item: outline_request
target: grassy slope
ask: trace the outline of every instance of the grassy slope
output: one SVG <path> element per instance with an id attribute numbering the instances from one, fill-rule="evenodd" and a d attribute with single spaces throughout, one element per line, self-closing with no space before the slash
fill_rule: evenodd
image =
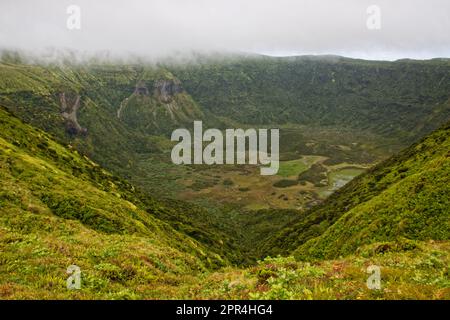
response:
<path id="1" fill-rule="evenodd" d="M 349 299 L 450 299 L 450 249 L 449 242 L 411 242 L 405 243 L 376 243 L 369 246 L 363 246 L 357 254 L 333 260 L 317 261 L 313 263 L 296 261 L 293 257 L 266 258 L 253 267 L 246 269 L 226 269 L 222 272 L 218 272 L 202 275 L 199 284 L 187 284 L 181 288 L 179 297 L 211 299 Z M 372 265 L 380 266 L 381 290 L 372 290 L 367 287 L 367 280 L 370 275 L 366 269 Z"/>
<path id="2" fill-rule="evenodd" d="M 224 124 L 216 117 L 226 116 L 225 123 L 232 123 L 232 127 L 239 127 L 243 124 L 266 123 L 278 124 L 288 122 L 318 126 L 329 133 L 332 126 L 347 143 L 364 141 L 371 146 L 368 130 L 376 132 L 374 140 L 386 144 L 403 145 L 413 136 L 422 135 L 431 130 L 450 115 L 450 104 L 446 103 L 449 89 L 448 61 L 404 62 L 388 63 L 341 59 L 334 60 L 305 58 L 280 59 L 263 57 L 251 58 L 239 57 L 183 67 L 171 65 L 167 68 L 137 65 L 88 64 L 84 66 L 37 66 L 14 62 L 0 64 L 0 102 L 20 118 L 51 133 L 66 144 L 70 143 L 79 151 L 115 173 L 137 184 L 149 195 L 176 194 L 179 190 L 173 187 L 179 182 L 166 163 L 170 162 L 168 154 L 158 153 L 167 140 L 149 133 L 167 133 L 174 124 L 169 115 L 158 112 L 157 125 L 165 130 L 159 132 L 153 127 L 153 110 L 165 109 L 153 98 L 139 100 L 130 98 L 138 81 L 142 81 L 152 91 L 153 82 L 158 79 L 169 79 L 176 76 L 189 94 L 179 96 L 178 107 L 194 112 L 200 106 L 206 120 L 218 127 Z M 169 214 L 162 214 L 158 216 L 181 231 L 220 251 L 225 256 L 236 250 L 239 240 L 235 235 L 249 232 L 244 229 L 229 233 L 231 227 L 226 214 L 212 214 L 190 204 L 177 203 Z M 291 151 L 295 160 L 299 154 L 333 155 L 332 161 L 356 161 L 369 162 L 374 160 L 374 155 L 359 144 L 350 151 L 339 150 L 329 145 L 328 134 L 315 142 L 316 132 L 306 127 L 305 132 L 312 132 L 307 137 L 282 129 L 281 151 Z M 78 120 L 88 131 L 86 136 L 68 136 L 64 129 L 65 124 L 61 116 L 58 95 L 61 91 L 72 97 L 78 93 L 81 97 L 81 107 L 78 113 Z M 130 99 L 121 120 L 117 119 L 117 110 L 126 97 Z M 348 134 L 342 135 L 342 123 L 352 128 Z M 227 257 L 236 262 L 241 261 L 239 254 Z M 316 143 L 316 147 L 305 147 L 311 139 Z M 380 139 L 378 134 L 390 134 L 389 138 Z M 355 141 L 355 134 L 365 137 Z M 173 205 L 169 200 L 165 207 Z M 149 164 L 159 161 L 161 165 Z"/>
<path id="3" fill-rule="evenodd" d="M 436 132 L 422 142 L 384 163 L 348 185 L 323 205 L 306 214 L 271 243 L 277 252 L 290 252 L 295 249 L 298 257 L 324 258 L 355 253 L 342 259 L 310 263 L 294 262 L 289 258 L 268 259 L 249 269 L 229 269 L 216 273 L 198 273 L 225 263 L 211 249 L 178 232 L 153 216 L 169 216 L 175 222 L 185 219 L 184 207 L 174 211 L 153 200 L 148 202 L 128 184 L 106 172 L 75 152 L 67 150 L 48 136 L 1 111 L 2 131 L 1 140 L 1 217 L 0 296 L 7 298 L 175 298 L 242 298 L 449 298 L 448 242 L 410 242 L 403 237 L 448 239 L 448 126 Z M 15 95 L 2 94 L 2 101 L 12 105 L 17 97 L 22 97 L 17 112 L 55 133 L 60 129 L 54 124 L 60 120 L 55 111 L 45 112 L 45 107 L 57 108 L 47 84 L 27 83 L 48 76 L 48 70 L 36 69 L 33 77 L 17 78 L 17 85 L 30 87 Z M 72 263 L 79 265 L 83 273 L 83 290 L 74 292 L 65 289 L 65 269 Z M 373 263 L 382 266 L 383 291 L 372 291 L 365 288 L 366 266 Z M 27 113 L 26 107 L 34 103 L 44 112 Z M 421 210 L 434 209 L 426 216 L 410 209 L 409 205 Z M 371 226 L 372 216 L 378 214 L 382 224 Z M 374 241 L 389 241 L 366 246 L 367 239 L 375 235 Z M 92 104 L 92 109 L 101 116 L 96 104 Z M 391 202 L 400 204 L 392 211 Z M 182 220 L 183 225 L 189 224 L 189 220 Z M 357 219 L 347 219 L 360 214 Z M 331 247 L 328 240 L 337 246 Z M 404 197 L 398 199 L 397 192 Z M 7 77 L 3 81 L 12 81 Z"/>
<path id="4" fill-rule="evenodd" d="M 185 66 L 171 67 L 172 72 L 183 82 L 187 90 L 202 108 L 245 124 L 276 124 L 293 123 L 305 125 L 326 126 L 336 125 L 365 130 L 391 137 L 413 141 L 425 135 L 450 118 L 450 104 L 448 104 L 450 84 L 450 60 L 380 62 L 358 60 L 336 57 L 296 57 L 288 58 L 256 57 L 238 58 L 221 60 L 205 59 L 200 63 Z"/>
<path id="5" fill-rule="evenodd" d="M 93 66 L 86 68 L 78 66 L 43 66 L 3 63 L 0 67 L 0 104 L 25 121 L 50 133 L 64 144 L 71 144 L 77 150 L 120 176 L 128 179 L 134 176 L 142 177 L 144 174 L 147 185 L 151 177 L 141 170 L 136 170 L 138 155 L 157 152 L 158 148 L 157 136 L 153 136 L 141 128 L 119 121 L 116 115 L 117 109 L 122 101 L 131 95 L 138 80 L 143 80 L 152 91 L 152 80 L 170 76 L 157 71 L 152 67 L 103 65 L 99 67 Z M 196 239 L 228 259 L 237 262 L 242 260 L 236 250 L 236 244 L 231 235 L 224 234 L 212 221 L 210 214 L 200 207 L 181 201 L 159 199 L 158 203 L 168 209 L 154 212 L 155 216 L 163 220 L 176 229 Z M 81 95 L 81 107 L 77 115 L 80 125 L 88 129 L 87 136 L 71 136 L 66 133 L 64 121 L 60 114 L 60 104 L 58 94 L 63 91 L 68 96 Z M 143 207 L 154 205 L 153 195 L 158 186 L 154 186 L 152 190 L 146 189 L 136 196 L 144 203 Z M 180 103 L 189 104 L 190 98 L 183 94 Z M 175 123 L 162 123 L 158 124 L 167 129 Z"/>
<path id="6" fill-rule="evenodd" d="M 155 217 L 154 212 L 167 210 L 155 202 L 152 207 L 142 205 L 136 196 L 134 187 L 111 175 L 89 160 L 53 141 L 49 135 L 24 123 L 0 109 L 1 134 L 0 139 L 0 252 L 0 296 L 5 297 L 49 298 L 74 297 L 82 298 L 93 294 L 97 297 L 110 298 L 127 297 L 131 289 L 161 296 L 157 289 L 160 285 L 167 289 L 176 284 L 181 274 L 187 276 L 226 264 L 225 260 L 210 251 L 202 244 L 174 230 L 171 226 Z M 70 293 L 64 287 L 65 269 L 71 264 L 76 264 L 82 268 L 85 289 L 80 293 Z"/>
<path id="7" fill-rule="evenodd" d="M 139 201 L 132 203 L 133 193 L 131 186 L 109 174 L 87 159 L 53 141 L 47 134 L 21 122 L 0 109 L 0 119 L 3 130 L 0 139 L 0 299 L 136 299 L 140 298 L 235 299 L 426 299 L 450 299 L 449 266 L 449 242 L 425 242 L 411 241 L 381 242 L 360 247 L 356 254 L 339 259 L 311 263 L 297 262 L 292 258 L 269 258 L 248 269 L 227 268 L 211 272 L 211 266 L 223 263 L 205 247 L 177 232 L 139 207 Z M 81 269 L 81 290 L 66 290 L 66 267 L 76 263 Z M 369 290 L 366 285 L 367 267 L 373 264 L 381 267 L 382 290 Z"/>
<path id="8" fill-rule="evenodd" d="M 332 258 L 352 253 L 360 246 L 376 241 L 391 241 L 401 237 L 423 240 L 427 239 L 448 240 L 450 235 L 450 190 L 448 186 L 450 182 L 450 124 L 447 124 L 424 139 L 355 179 L 327 199 L 325 203 L 314 208 L 288 226 L 264 245 L 265 251 L 273 254 L 293 252 L 298 256 L 305 259 L 316 258 Z"/>

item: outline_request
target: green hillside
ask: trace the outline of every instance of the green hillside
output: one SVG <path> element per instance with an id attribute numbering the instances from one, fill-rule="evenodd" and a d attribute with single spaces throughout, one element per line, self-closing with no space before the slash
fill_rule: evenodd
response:
<path id="1" fill-rule="evenodd" d="M 41 294 L 45 297 L 54 298 L 66 290 L 61 285 L 61 275 L 70 264 L 80 265 L 87 278 L 88 290 L 96 291 L 109 286 L 109 281 L 117 281 L 112 285 L 118 295 L 122 289 L 125 298 L 127 293 L 126 282 L 138 284 L 140 280 L 151 287 L 169 280 L 180 273 L 193 273 L 225 265 L 228 261 L 196 241 L 176 231 L 166 223 L 156 218 L 158 212 L 167 212 L 171 210 L 156 202 L 141 203 L 133 186 L 107 172 L 85 157 L 80 156 L 77 151 L 67 149 L 52 140 L 49 135 L 25 124 L 0 109 L 1 136 L 0 140 L 1 164 L 0 219 L 1 259 L 0 263 L 2 290 L 22 291 L 37 287 L 33 294 Z M 106 298 L 109 294 L 107 290 L 102 293 Z M 38 287 L 45 282 L 45 287 Z"/>
<path id="2" fill-rule="evenodd" d="M 2 56 L 0 72 L 0 298 L 17 299 L 103 298 L 108 299 L 171 298 L 208 299 L 393 299 L 415 298 L 450 299 L 449 267 L 450 207 L 450 60 L 378 62 L 334 57 L 306 57 L 284 58 L 229 56 L 188 63 L 101 63 L 92 60 L 82 64 L 31 64 L 10 56 Z M 256 166 L 174 166 L 170 159 L 172 129 L 191 126 L 194 120 L 203 120 L 206 126 L 220 128 L 279 127 L 281 131 L 280 148 L 280 172 L 274 176 L 260 176 Z M 73 263 L 82 269 L 83 289 L 72 291 L 66 289 L 67 267 Z M 383 290 L 367 289 L 367 266 L 374 264 L 382 266 Z"/>
<path id="3" fill-rule="evenodd" d="M 157 216 L 177 229 L 209 246 L 231 248 L 223 251 L 236 263 L 254 259 L 255 255 L 230 254 L 237 251 L 248 252 L 247 243 L 269 235 L 264 227 L 248 230 L 239 226 L 251 222 L 255 209 L 307 209 L 323 200 L 334 188 L 316 180 L 336 174 L 335 165 L 354 165 L 365 168 L 387 157 L 436 128 L 450 117 L 449 60 L 373 62 L 335 57 L 313 57 L 279 58 L 234 56 L 221 59 L 205 58 L 200 62 L 186 64 L 168 63 L 156 65 L 141 63 L 117 64 L 92 61 L 81 64 L 70 63 L 41 65 L 24 63 L 21 59 L 4 56 L 0 68 L 0 104 L 22 120 L 48 132 L 65 145 L 70 144 L 79 152 L 124 179 L 139 187 L 145 200 L 151 195 L 176 209 Z M 281 167 L 315 156 L 325 157 L 322 164 L 312 165 L 304 174 L 315 179 L 275 179 L 261 182 L 255 172 L 239 169 L 173 166 L 170 160 L 171 142 L 167 139 L 174 128 L 190 127 L 195 119 L 203 119 L 205 126 L 222 128 L 257 126 L 276 126 L 281 128 Z M 284 218 L 273 221 L 274 231 L 286 222 Z M 291 170 L 294 177 L 304 169 L 297 167 Z M 301 186 L 306 181 L 312 182 L 315 186 Z M 204 194 L 212 194 L 222 198 L 212 199 Z M 238 225 L 231 221 L 231 217 L 244 223 Z M 229 187 L 225 181 L 234 183 Z"/>
<path id="4" fill-rule="evenodd" d="M 443 124 L 450 116 L 449 94 L 450 84 L 450 61 L 446 59 L 437 59 L 426 61 L 403 60 L 392 62 L 368 61 L 328 56 L 306 56 L 283 58 L 257 56 L 248 58 L 237 57 L 226 59 L 204 59 L 199 63 L 171 68 L 172 72 L 182 81 L 186 89 L 201 107 L 218 115 L 228 117 L 236 121 L 254 124 L 283 123 L 293 123 L 305 125 L 350 127 L 400 139 L 406 139 L 411 142 L 430 132 L 435 124 Z"/>
<path id="5" fill-rule="evenodd" d="M 186 235 L 194 238 L 235 262 L 242 262 L 242 255 L 236 253 L 238 245 L 233 237 L 223 232 L 217 221 L 204 209 L 198 206 L 181 201 L 176 201 L 172 198 L 168 200 L 163 198 L 164 186 L 150 178 L 154 170 L 138 167 L 140 158 L 149 154 L 160 154 L 160 144 L 167 145 L 167 138 L 160 136 L 161 132 L 150 128 L 135 126 L 130 117 L 143 118 L 137 105 L 132 111 L 130 105 L 123 109 L 123 119 L 116 117 L 120 103 L 128 97 L 130 101 L 137 83 L 143 79 L 171 80 L 173 76 L 151 67 L 145 69 L 141 67 L 104 65 L 100 67 L 85 68 L 78 66 L 69 67 L 1 64 L 0 95 L 0 104 L 21 119 L 50 133 L 63 144 L 69 144 L 83 156 L 87 156 L 124 179 L 137 178 L 144 178 L 145 182 L 135 196 L 143 203 L 142 208 L 147 209 L 154 205 L 155 199 L 152 195 L 159 195 L 158 205 L 164 206 L 168 210 L 159 210 L 152 213 Z M 61 93 L 65 93 L 66 105 L 72 106 L 77 96 L 81 97 L 80 108 L 77 113 L 77 121 L 81 127 L 86 129 L 85 133 L 71 131 L 72 123 L 62 116 L 61 103 Z M 158 117 L 159 124 L 166 132 L 181 125 L 178 120 L 169 117 L 170 123 L 164 122 L 165 117 Z M 161 105 L 154 93 L 148 93 L 152 96 L 139 96 L 157 108 Z M 192 102 L 185 92 L 175 97 L 183 106 Z M 192 112 L 199 112 L 192 103 Z M 146 85 L 152 90 L 152 80 Z M 153 188 L 146 188 L 149 180 Z"/>
<path id="6" fill-rule="evenodd" d="M 336 192 L 323 203 L 307 212 L 300 218 L 290 224 L 265 244 L 263 252 L 269 251 L 273 254 L 294 252 L 296 256 L 303 259 L 320 258 L 333 258 L 352 253 L 359 247 L 373 242 L 394 241 L 403 238 L 421 240 L 449 240 L 450 234 L 450 122 L 424 139 L 358 177 Z"/>

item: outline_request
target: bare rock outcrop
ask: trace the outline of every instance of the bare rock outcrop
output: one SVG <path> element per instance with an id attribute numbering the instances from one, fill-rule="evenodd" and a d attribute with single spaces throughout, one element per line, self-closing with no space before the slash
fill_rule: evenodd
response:
<path id="1" fill-rule="evenodd" d="M 77 135 L 81 134 L 83 135 L 87 134 L 87 129 L 80 126 L 77 119 L 77 112 L 80 106 L 80 96 L 76 94 L 75 100 L 73 104 L 69 104 L 67 97 L 66 99 L 66 94 L 63 92 L 59 94 L 61 110 L 62 117 L 66 120 L 66 130 L 69 134 L 73 135 Z"/>
<path id="2" fill-rule="evenodd" d="M 147 96 L 149 95 L 149 91 L 146 85 L 142 82 L 138 82 L 136 85 L 135 90 L 133 94 L 138 95 L 143 95 Z"/>
<path id="3" fill-rule="evenodd" d="M 165 103 L 169 103 L 173 100 L 173 96 L 179 93 L 183 92 L 183 87 L 182 89 L 181 82 L 177 79 L 172 79 L 170 80 L 156 80 L 154 83 L 154 94 L 161 102 Z"/>

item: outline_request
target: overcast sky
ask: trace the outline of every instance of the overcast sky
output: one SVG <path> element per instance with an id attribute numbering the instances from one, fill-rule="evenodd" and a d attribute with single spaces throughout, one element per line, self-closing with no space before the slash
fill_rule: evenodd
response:
<path id="1" fill-rule="evenodd" d="M 194 51 L 231 51 L 264 53 L 274 55 L 315 54 L 332 54 L 373 59 L 384 59 L 450 57 L 450 0 L 444 0 L 221 0 L 69 0 L 0 0 L 0 48 L 24 49 L 39 53 L 48 48 L 66 48 L 92 52 L 107 50 L 115 55 L 131 53 L 149 57 L 158 57 L 175 53 L 182 54 Z M 72 30 L 67 29 L 68 5 L 77 5 L 80 9 L 81 28 Z M 380 29 L 368 29 L 367 22 L 375 13 L 367 14 L 367 7 L 375 4 L 380 10 Z"/>

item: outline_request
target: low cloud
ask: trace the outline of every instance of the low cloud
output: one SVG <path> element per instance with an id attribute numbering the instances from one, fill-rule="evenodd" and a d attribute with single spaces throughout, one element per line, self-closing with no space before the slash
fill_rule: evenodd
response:
<path id="1" fill-rule="evenodd" d="M 377 1 L 355 0 L 200 0 L 129 0 L 125 1 L 111 0 L 36 0 L 32 1 L 16 0 L 2 0 L 0 4 L 0 47 L 46 53 L 56 50 L 69 49 L 81 52 L 107 52 L 112 55 L 121 56 L 132 54 L 153 58 L 176 54 L 181 55 L 191 52 L 251 52 L 275 55 L 311 54 L 336 54 L 363 58 L 380 59 L 450 57 L 450 0 L 383 0 Z M 74 4 L 81 9 L 80 29 L 71 30 L 67 29 L 67 7 Z M 370 5 L 376 5 L 381 11 L 380 29 L 371 30 L 366 26 L 369 15 L 366 11 Z"/>

